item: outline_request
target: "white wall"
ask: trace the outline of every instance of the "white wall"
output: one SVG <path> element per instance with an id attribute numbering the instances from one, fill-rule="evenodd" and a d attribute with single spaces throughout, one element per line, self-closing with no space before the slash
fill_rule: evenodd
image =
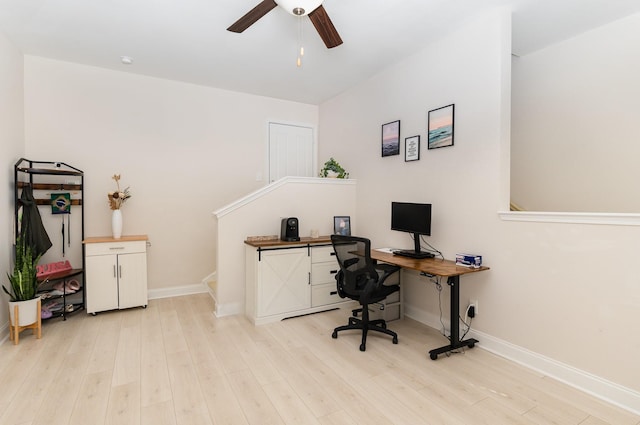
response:
<path id="1" fill-rule="evenodd" d="M 21 53 L 0 31 L 0 94 L 0 145 L 2 149 L 2 158 L 3 166 L 0 175 L 0 187 L 2 187 L 0 198 L 0 248 L 0 279 L 3 286 L 10 287 L 6 275 L 11 269 L 13 262 L 14 219 L 13 164 L 23 155 L 24 146 L 23 58 Z M 8 335 L 7 308 L 7 303 L 3 301 L 0 305 L 0 341 Z M 0 300 L 8 300 L 3 290 Z"/>
<path id="2" fill-rule="evenodd" d="M 309 237 L 312 229 L 318 230 L 320 235 L 330 235 L 333 231 L 333 216 L 356 216 L 356 180 L 315 178 L 285 177 L 233 204 L 226 206 L 215 212 L 218 238 L 217 263 L 216 314 L 220 316 L 243 313 L 245 301 L 245 247 L 244 242 L 248 236 L 280 235 L 281 218 L 296 217 L 299 221 L 299 237 Z M 357 220 L 352 220 L 352 231 L 357 231 Z"/>
<path id="3" fill-rule="evenodd" d="M 481 254 L 490 271 L 461 277 L 461 305 L 472 299 L 479 299 L 479 313 L 473 323 L 482 345 L 640 412 L 640 384 L 634 371 L 640 354 L 640 341 L 632 336 L 640 305 L 640 286 L 635 259 L 640 253 L 640 228 L 602 225 L 507 222 L 499 220 L 498 210 L 508 210 L 509 142 L 510 17 L 502 10 L 475 21 L 349 91 L 320 106 L 319 158 L 334 156 L 358 181 L 358 232 L 378 246 L 411 247 L 411 238 L 390 230 L 390 201 L 432 202 L 433 206 L 432 236 L 428 240 L 449 258 L 461 251 Z M 408 272 L 403 275 L 407 314 L 439 328 L 438 292 L 428 281 Z M 415 135 L 421 135 L 421 160 L 405 163 L 402 156 L 380 158 L 380 125 L 396 119 L 401 119 L 401 139 Z M 426 150 L 426 111 L 452 103 L 456 103 L 455 146 L 433 150 Z M 447 304 L 449 292 L 445 284 L 442 303 Z M 443 318 L 449 314 L 445 305 Z"/>
<path id="4" fill-rule="evenodd" d="M 110 214 L 106 194 L 116 188 L 111 176 L 115 173 L 121 174 L 123 184 L 131 187 L 132 197 L 122 208 L 125 234 L 149 234 L 151 245 L 148 253 L 149 289 L 155 290 L 196 284 L 215 271 L 215 232 L 212 211 L 264 185 L 264 181 L 256 181 L 256 174 L 268 175 L 264 169 L 266 157 L 267 121 L 274 120 L 303 123 L 316 128 L 318 107 L 79 65 L 30 56 L 25 56 L 25 121 L 26 155 L 31 159 L 64 161 L 85 171 L 86 236 L 110 235 Z"/>
<path id="5" fill-rule="evenodd" d="M 640 49 L 640 14 L 636 14 L 534 53 L 514 59 L 513 80 L 513 104 L 511 192 L 513 201 L 526 210 L 541 211 L 570 211 L 640 213 L 640 196 L 635 195 L 640 172 L 636 159 L 640 157 L 640 100 L 640 55 L 636 54 Z"/>

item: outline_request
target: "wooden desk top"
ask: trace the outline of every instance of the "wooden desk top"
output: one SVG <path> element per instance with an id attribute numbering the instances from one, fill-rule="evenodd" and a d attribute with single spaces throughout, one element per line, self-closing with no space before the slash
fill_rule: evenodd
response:
<path id="1" fill-rule="evenodd" d="M 456 265 L 454 261 L 435 258 L 417 259 L 395 255 L 387 252 L 371 249 L 371 258 L 375 260 L 397 265 L 403 268 L 414 270 L 437 276 L 448 277 L 455 276 L 489 270 L 489 267 L 482 266 L 478 268 L 465 267 Z"/>
<path id="2" fill-rule="evenodd" d="M 254 241 L 246 240 L 243 242 L 246 244 L 257 248 L 274 247 L 293 245 L 304 245 L 327 244 L 331 244 L 330 236 L 320 236 L 316 238 L 306 237 L 301 237 L 299 241 L 283 241 L 279 239 L 274 239 Z"/>

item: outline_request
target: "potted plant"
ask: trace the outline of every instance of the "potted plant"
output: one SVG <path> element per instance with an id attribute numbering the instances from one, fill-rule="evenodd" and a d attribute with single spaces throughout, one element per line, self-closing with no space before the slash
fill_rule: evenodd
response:
<path id="1" fill-rule="evenodd" d="M 324 166 L 319 173 L 321 177 L 333 177 L 345 179 L 349 177 L 349 173 L 332 157 L 327 161 L 325 162 Z"/>
<path id="2" fill-rule="evenodd" d="M 38 339 L 41 337 L 41 313 L 40 298 L 36 296 L 38 287 L 37 272 L 37 264 L 40 259 L 41 255 L 36 255 L 31 247 L 25 241 L 21 234 L 16 240 L 15 251 L 15 265 L 12 273 L 7 275 L 10 282 L 10 291 L 3 285 L 4 292 L 8 294 L 10 298 L 9 304 L 10 322 L 10 337 L 16 345 L 19 340 L 19 332 L 24 329 L 29 328 L 33 329 Z"/>

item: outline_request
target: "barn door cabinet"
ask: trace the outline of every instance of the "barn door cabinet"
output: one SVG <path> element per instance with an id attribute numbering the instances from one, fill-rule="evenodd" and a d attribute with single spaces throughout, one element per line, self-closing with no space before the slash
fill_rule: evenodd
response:
<path id="1" fill-rule="evenodd" d="M 103 311 L 136 307 L 146 307 L 148 303 L 147 290 L 147 256 L 146 251 L 148 239 L 147 235 L 129 236 L 123 236 L 119 239 L 114 239 L 110 237 L 94 237 L 85 239 L 86 299 L 87 313 L 94 314 Z"/>
<path id="2" fill-rule="evenodd" d="M 246 282 L 245 293 L 246 297 L 245 312 L 249 319 L 256 325 L 267 323 L 301 315 L 332 309 L 343 303 L 349 303 L 337 295 L 335 276 L 339 269 L 329 236 L 314 238 L 303 238 L 295 242 L 286 242 L 275 240 L 246 241 Z"/>

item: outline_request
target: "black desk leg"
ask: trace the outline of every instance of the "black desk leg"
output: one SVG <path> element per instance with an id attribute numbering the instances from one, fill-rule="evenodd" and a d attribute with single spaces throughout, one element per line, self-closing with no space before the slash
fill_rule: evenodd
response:
<path id="1" fill-rule="evenodd" d="M 450 328 L 451 326 L 450 344 L 439 348 L 434 349 L 429 351 L 430 357 L 433 361 L 437 359 L 438 355 L 464 347 L 473 348 L 478 341 L 472 338 L 466 340 L 460 341 L 459 326 L 459 300 L 460 296 L 459 291 L 459 276 L 450 276 L 447 282 L 450 287 L 451 294 L 450 297 Z"/>

